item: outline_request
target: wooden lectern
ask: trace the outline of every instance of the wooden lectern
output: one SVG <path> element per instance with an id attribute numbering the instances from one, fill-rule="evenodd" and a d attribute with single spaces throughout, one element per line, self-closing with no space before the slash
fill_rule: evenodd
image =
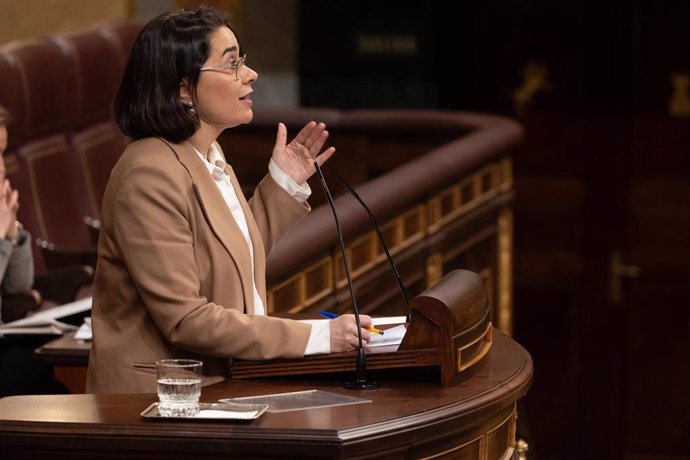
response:
<path id="1" fill-rule="evenodd" d="M 0 457 L 4 460 L 44 459 L 57 460 L 78 458 L 164 460 L 196 458 L 211 459 L 283 458 L 300 459 L 375 459 L 384 460 L 418 458 L 487 460 L 516 458 L 516 403 L 528 390 L 532 377 L 532 361 L 526 350 L 500 331 L 494 330 L 491 348 L 479 365 L 471 366 L 473 376 L 454 386 L 442 386 L 434 381 L 419 381 L 416 368 L 414 375 L 406 370 L 396 378 L 386 379 L 381 388 L 359 394 L 372 402 L 364 404 L 346 405 L 285 412 L 267 412 L 258 419 L 247 421 L 153 420 L 139 415 L 158 397 L 154 394 L 53 395 L 13 396 L 0 399 Z M 346 395 L 354 394 L 331 379 L 305 379 L 296 376 L 292 378 L 231 379 L 202 388 L 201 402 L 216 402 L 222 398 L 238 398 L 306 391 L 315 389 Z"/>
<path id="2" fill-rule="evenodd" d="M 440 383 L 445 386 L 458 384 L 471 368 L 480 363 L 491 347 L 492 332 L 489 303 L 480 277 L 473 272 L 465 270 L 454 270 L 433 286 L 412 300 L 410 304 L 411 313 L 405 336 L 400 345 L 367 349 L 367 370 L 418 367 L 440 372 Z M 294 375 L 302 375 L 356 371 L 356 352 L 335 354 L 309 356 L 299 359 L 286 359 L 263 361 L 249 361 L 233 360 L 231 367 L 231 378 L 247 378 Z"/>

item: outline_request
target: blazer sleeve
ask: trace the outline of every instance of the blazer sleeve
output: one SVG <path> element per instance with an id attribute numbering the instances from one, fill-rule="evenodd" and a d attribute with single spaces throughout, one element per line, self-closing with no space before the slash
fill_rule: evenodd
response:
<path id="1" fill-rule="evenodd" d="M 195 260 L 194 239 L 192 228 L 193 207 L 198 206 L 189 175 L 179 164 L 161 166 L 159 162 L 149 161 L 131 168 L 124 175 L 114 201 L 113 216 L 113 236 L 130 277 L 145 308 L 162 335 L 175 346 L 209 356 L 249 359 L 265 359 L 302 356 L 310 333 L 310 326 L 295 321 L 244 314 L 244 305 L 220 305 L 201 295 L 201 284 Z M 238 273 L 236 279 L 216 280 L 237 287 L 241 286 Z M 233 264 L 232 259 L 228 256 L 228 264 Z"/>
<path id="2" fill-rule="evenodd" d="M 253 197 L 249 202 L 254 217 L 261 234 L 267 255 L 282 236 L 292 227 L 308 214 L 310 208 L 307 203 L 301 204 L 285 190 L 268 174 L 264 177 L 255 190 Z"/>

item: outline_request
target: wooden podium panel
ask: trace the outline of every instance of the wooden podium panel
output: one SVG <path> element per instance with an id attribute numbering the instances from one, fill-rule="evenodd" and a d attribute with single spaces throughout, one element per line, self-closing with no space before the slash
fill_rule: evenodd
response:
<path id="1" fill-rule="evenodd" d="M 32 458 L 55 460 L 81 458 L 117 459 L 246 458 L 327 458 L 394 459 L 413 458 L 496 459 L 509 458 L 515 447 L 515 404 L 529 388 L 533 373 L 531 357 L 522 347 L 499 331 L 494 330 L 492 346 L 474 375 L 456 386 L 442 386 L 415 373 L 413 369 L 394 379 L 380 380 L 382 388 L 369 391 L 352 391 L 343 389 L 339 380 L 282 378 L 229 380 L 202 389 L 201 402 L 214 402 L 222 398 L 262 395 L 316 389 L 371 399 L 371 403 L 278 413 L 266 413 L 257 420 L 243 422 L 209 421 L 151 420 L 140 417 L 140 413 L 157 398 L 152 394 L 14 396 L 0 399 L 0 456 L 5 460 Z"/>
<path id="2" fill-rule="evenodd" d="M 370 348 L 366 355 L 367 369 L 376 370 L 415 368 L 415 372 L 431 374 L 436 381 L 445 386 L 455 385 L 472 374 L 473 369 L 487 354 L 492 344 L 493 330 L 491 320 L 491 310 L 481 278 L 475 273 L 465 270 L 454 270 L 429 289 L 411 300 L 411 319 L 407 326 L 408 330 L 400 346 Z M 231 377 L 236 379 L 298 375 L 330 374 L 355 371 L 356 352 L 316 355 L 295 359 L 280 359 L 265 361 L 233 361 L 230 371 Z M 75 393 L 83 393 L 85 372 L 91 343 L 74 340 L 73 334 L 68 334 L 37 349 L 36 354 L 41 358 L 55 365 L 56 375 Z"/>
<path id="3" fill-rule="evenodd" d="M 455 385 L 463 379 L 463 374 L 479 363 L 488 352 L 492 342 L 491 311 L 481 278 L 475 273 L 465 270 L 454 270 L 433 286 L 414 298 L 410 303 L 411 317 L 405 336 L 399 347 L 384 347 L 367 349 L 366 357 L 367 369 L 430 368 L 444 386 Z M 264 361 L 246 361 L 236 360 L 232 362 L 231 373 L 232 378 L 243 378 L 330 373 L 355 370 L 356 352 L 308 356 L 297 359 L 284 359 Z"/>

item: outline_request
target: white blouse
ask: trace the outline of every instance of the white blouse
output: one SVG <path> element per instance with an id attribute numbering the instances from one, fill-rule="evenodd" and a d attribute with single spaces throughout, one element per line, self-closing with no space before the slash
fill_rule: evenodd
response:
<path id="1" fill-rule="evenodd" d="M 249 251 L 251 263 L 251 273 L 254 273 L 253 244 L 250 236 L 246 218 L 234 189 L 224 170 L 226 163 L 215 142 L 210 149 L 210 161 L 196 149 L 195 150 L 204 163 L 222 195 L 234 219 L 237 223 L 246 241 Z M 272 158 L 269 164 L 269 172 L 272 178 L 298 201 L 303 204 L 312 193 L 308 183 L 298 184 L 278 167 Z M 310 336 L 305 351 L 305 355 L 330 353 L 330 329 L 327 321 L 311 322 L 312 326 Z M 256 287 L 256 280 L 253 280 L 252 286 L 255 315 L 266 315 L 266 308 Z"/>

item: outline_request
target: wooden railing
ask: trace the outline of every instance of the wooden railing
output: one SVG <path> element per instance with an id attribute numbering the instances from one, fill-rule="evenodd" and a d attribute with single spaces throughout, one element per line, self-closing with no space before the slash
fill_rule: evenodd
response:
<path id="1" fill-rule="evenodd" d="M 249 145 L 248 138 L 261 145 L 262 131 L 272 136 L 278 121 L 288 120 L 289 128 L 297 128 L 311 119 L 326 119 L 341 162 L 357 179 L 371 177 L 371 164 L 395 166 L 397 158 L 404 157 L 407 161 L 358 185 L 356 191 L 370 207 L 381 227 L 384 238 L 411 296 L 416 295 L 455 268 L 474 270 L 483 278 L 492 305 L 494 324 L 509 334 L 512 328 L 512 212 L 513 184 L 510 148 L 520 141 L 523 132 L 516 122 L 496 116 L 454 112 L 424 111 L 310 111 L 305 109 L 287 114 L 277 111 L 259 113 L 251 126 L 232 134 L 233 144 Z M 317 207 L 279 242 L 268 258 L 268 308 L 270 312 L 313 312 L 322 308 L 345 313 L 351 308 L 344 270 L 331 210 L 325 204 Z M 366 211 L 349 194 L 342 194 L 335 201 L 346 242 L 346 250 L 361 311 L 378 314 L 405 314 L 406 310 Z M 360 149 L 355 159 L 349 157 L 340 144 Z M 312 186 L 315 198 L 321 191 Z M 337 184 L 326 172 L 329 183 Z"/>

